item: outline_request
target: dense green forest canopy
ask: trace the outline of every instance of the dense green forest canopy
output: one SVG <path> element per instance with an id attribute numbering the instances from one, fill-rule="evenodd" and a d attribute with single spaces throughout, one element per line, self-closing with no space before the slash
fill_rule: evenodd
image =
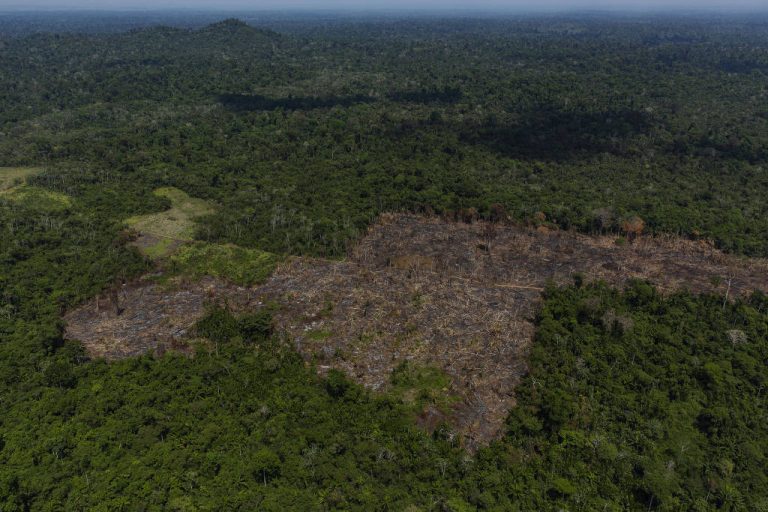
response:
<path id="1" fill-rule="evenodd" d="M 395 209 L 427 209 L 443 212 L 472 207 L 487 215 L 491 204 L 503 204 L 515 218 L 529 218 L 539 211 L 560 228 L 617 229 L 625 216 L 640 215 L 650 230 L 711 238 L 727 250 L 753 255 L 768 255 L 765 164 L 768 129 L 764 79 L 768 70 L 768 20 L 631 19 L 594 16 L 581 18 L 514 18 L 497 20 L 423 19 L 296 24 L 286 33 L 230 20 L 195 29 L 154 26 L 113 34 L 42 33 L 4 39 L 0 67 L 0 148 L 7 164 L 85 166 L 108 174 L 110 182 L 132 175 L 145 185 L 144 195 L 157 186 L 176 186 L 193 195 L 222 203 L 221 211 L 207 221 L 200 237 L 283 252 L 337 255 L 379 212 Z"/>
<path id="2" fill-rule="evenodd" d="M 169 355 L 108 363 L 90 360 L 77 343 L 63 341 L 61 314 L 106 288 L 149 271 L 154 265 L 126 243 L 125 219 L 167 211 L 172 203 L 153 191 L 170 186 L 217 206 L 197 221 L 196 239 L 280 254 L 339 257 L 380 212 L 404 210 L 527 221 L 589 232 L 622 232 L 624 222 L 639 215 L 648 231 L 711 239 L 728 252 L 768 257 L 768 18 L 558 16 L 477 18 L 253 17 L 247 22 L 196 17 L 114 21 L 96 16 L 56 18 L 0 14 L 0 169 L 36 167 L 0 197 L 0 510 L 214 510 L 766 510 L 768 303 L 762 294 L 733 304 L 720 297 L 662 296 L 642 282 L 621 293 L 598 284 L 547 290 L 527 376 L 503 438 L 473 456 L 444 428 L 430 435 L 414 427 L 412 406 L 386 394 L 371 395 L 335 372 L 323 380 L 280 340 L 265 318 L 239 317 L 215 309 L 197 328 L 208 340 L 193 358 Z"/>

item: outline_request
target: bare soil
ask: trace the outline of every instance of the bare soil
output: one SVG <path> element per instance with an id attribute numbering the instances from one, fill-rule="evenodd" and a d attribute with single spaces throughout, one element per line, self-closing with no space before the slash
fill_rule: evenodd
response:
<path id="1" fill-rule="evenodd" d="M 80 340 L 92 357 L 110 360 L 136 356 L 152 351 L 159 355 L 169 350 L 190 354 L 192 349 L 187 342 L 191 335 L 190 329 L 205 313 L 208 305 L 225 302 L 238 310 L 248 307 L 258 307 L 258 303 L 251 300 L 254 295 L 252 290 L 208 277 L 196 282 L 178 282 L 171 284 L 158 284 L 151 276 L 137 282 L 128 284 L 101 296 L 66 314 L 64 318 L 67 325 L 65 334 L 66 338 Z"/>
<path id="2" fill-rule="evenodd" d="M 393 369 L 405 360 L 442 369 L 452 378 L 451 391 L 461 399 L 451 411 L 426 410 L 424 424 L 431 428 L 445 420 L 472 448 L 499 435 L 508 411 L 515 404 L 514 389 L 526 371 L 526 357 L 534 335 L 533 319 L 546 282 L 571 283 L 576 272 L 590 280 L 601 279 L 618 286 L 633 278 L 649 280 L 665 293 L 685 289 L 695 292 L 728 293 L 730 297 L 743 296 L 757 289 L 768 292 L 768 261 L 724 255 L 706 242 L 663 237 L 642 237 L 632 243 L 617 245 L 615 237 L 592 237 L 575 233 L 484 223 L 463 224 L 412 215 L 383 215 L 351 252 L 347 261 L 295 258 L 280 266 L 263 286 L 248 289 L 209 279 L 169 291 L 150 283 L 138 283 L 122 290 L 121 315 L 95 310 L 95 301 L 67 315 L 69 337 L 81 340 L 92 355 L 111 358 L 128 356 L 173 344 L 181 346 L 190 326 L 204 314 L 206 301 L 225 298 L 237 310 L 253 309 L 270 300 L 284 306 L 275 316 L 278 328 L 303 356 L 316 362 L 321 373 L 336 367 L 372 390 L 386 389 Z"/>

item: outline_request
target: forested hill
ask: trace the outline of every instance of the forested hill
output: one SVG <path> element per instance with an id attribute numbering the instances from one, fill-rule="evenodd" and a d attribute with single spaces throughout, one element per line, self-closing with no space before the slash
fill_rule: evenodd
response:
<path id="1" fill-rule="evenodd" d="M 247 21 L 194 15 L 111 18 L 88 14 L 57 17 L 0 14 L 0 510 L 374 510 L 767 511 L 768 303 L 764 294 L 745 289 L 744 268 L 761 284 L 754 258 L 768 258 L 768 19 L 764 16 L 419 16 L 249 15 Z M 489 445 L 467 446 L 445 418 L 459 410 L 458 400 L 472 395 L 437 366 L 409 364 L 400 348 L 441 351 L 438 335 L 426 345 L 417 334 L 452 332 L 451 350 L 483 352 L 483 362 L 509 384 L 503 404 L 515 403 L 506 421 L 480 399 L 470 405 L 499 419 L 500 431 Z M 174 330 L 169 350 L 107 362 L 99 354 L 139 354 L 82 327 L 102 353 L 66 336 L 65 319 L 93 318 L 140 344 L 179 319 L 124 315 L 126 297 L 136 298 L 132 315 L 150 295 L 168 311 L 200 313 L 193 325 Z M 352 257 L 374 221 L 407 211 L 412 237 L 377 242 L 405 252 L 356 268 Z M 461 232 L 465 246 L 443 236 L 438 242 L 457 251 L 451 267 L 459 295 L 441 287 L 437 301 L 416 283 L 447 283 L 428 236 Z M 376 393 L 359 385 L 367 376 L 333 370 L 353 360 L 359 369 L 393 354 L 402 359 Z M 331 346 L 346 319 L 356 328 L 373 317 L 399 329 L 386 350 L 373 353 L 381 333 L 347 329 L 349 346 Z M 251 304 L 275 267 L 305 272 L 300 294 L 286 277 L 271 302 L 243 311 Z M 551 268 L 521 249 L 559 255 L 575 267 L 559 285 L 518 272 Z M 514 311 L 520 323 L 499 324 L 492 311 L 523 297 L 536 309 Z M 636 263 L 661 240 L 669 250 L 661 265 Z M 575 266 L 588 264 L 591 276 L 612 275 L 621 289 L 587 279 Z M 516 363 L 514 379 L 489 354 L 492 348 Z M 704 295 L 664 285 L 690 279 Z M 466 319 L 449 310 L 434 307 L 464 301 Z M 371 295 L 347 301 L 358 279 Z M 471 381 L 479 371 L 470 358 L 459 371 Z M 314 314 L 290 317 L 303 297 Z M 374 280 L 391 274 L 401 295 Z M 298 328 L 301 348 L 277 322 Z M 423 318 L 435 324 L 426 330 L 401 319 Z M 696 261 L 707 261 L 709 274 L 697 274 Z M 499 345 L 508 339 L 529 340 L 513 347 Z M 522 253 L 529 266 L 513 264 Z M 628 279 L 639 274 L 656 282 Z"/>
<path id="2" fill-rule="evenodd" d="M 112 172 L 116 180 L 127 172 L 223 203 L 219 213 L 207 221 L 205 237 L 282 251 L 336 254 L 380 212 L 395 209 L 450 211 L 472 207 L 487 215 L 491 204 L 503 204 L 516 219 L 528 219 L 540 212 L 555 226 L 585 230 L 619 229 L 622 219 L 639 214 L 649 230 L 712 238 L 724 249 L 754 255 L 768 254 L 765 207 L 767 122 L 764 89 L 767 54 L 764 25 L 756 21 L 723 23 L 660 19 L 633 21 L 598 18 L 559 19 L 371 21 L 306 28 L 283 35 L 230 20 L 199 29 L 146 28 L 115 35 L 40 34 L 7 40 L 0 63 L 0 144 L 6 164 L 83 164 Z"/>
<path id="3" fill-rule="evenodd" d="M 216 91 L 227 88 L 227 81 L 235 79 L 239 83 L 257 83 L 281 41 L 281 37 L 274 32 L 256 29 L 236 20 L 227 20 L 198 30 L 183 29 L 160 26 L 136 29 L 123 34 L 111 35 L 58 35 L 40 34 L 8 41 L 5 51 L 7 56 L 2 62 L 11 101 L 22 109 L 18 111 L 4 109 L 4 120 L 13 122 L 42 114 L 50 109 L 52 99 L 58 110 L 102 102 L 116 103 L 142 100 L 198 102 L 207 100 Z M 50 79 L 40 83 L 39 76 L 50 73 Z M 246 64 L 255 62 L 261 64 L 250 70 Z"/>

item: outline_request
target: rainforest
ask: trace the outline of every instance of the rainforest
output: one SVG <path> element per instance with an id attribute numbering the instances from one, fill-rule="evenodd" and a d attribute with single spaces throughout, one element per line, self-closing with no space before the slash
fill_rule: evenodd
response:
<path id="1" fill-rule="evenodd" d="M 0 12 L 0 511 L 104 510 L 423 511 L 768 511 L 768 15 L 570 13 L 510 15 L 315 13 L 47 13 Z"/>

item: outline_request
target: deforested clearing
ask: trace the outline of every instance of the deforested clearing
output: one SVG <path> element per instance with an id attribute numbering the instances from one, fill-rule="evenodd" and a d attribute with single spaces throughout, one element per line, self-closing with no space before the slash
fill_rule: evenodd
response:
<path id="1" fill-rule="evenodd" d="M 25 183 L 27 178 L 43 171 L 43 169 L 38 167 L 0 167 L 0 191 L 4 191 Z"/>
<path id="2" fill-rule="evenodd" d="M 598 280 L 620 286 L 632 279 L 648 280 L 665 293 L 686 290 L 697 293 L 719 293 L 735 299 L 757 290 L 768 291 L 768 261 L 725 255 L 706 242 L 666 237 L 641 237 L 631 243 L 616 244 L 616 238 L 485 222 L 459 223 L 409 214 L 384 214 L 342 261 L 296 257 L 280 265 L 264 285 L 246 288 L 225 285 L 213 280 L 187 284 L 177 291 L 165 291 L 149 282 L 126 287 L 115 300 L 121 308 L 108 308 L 95 315 L 95 300 L 68 315 L 68 337 L 80 339 L 94 356 L 104 355 L 104 347 L 110 346 L 112 357 L 136 354 L 162 345 L 164 337 L 183 344 L 184 333 L 205 313 L 205 302 L 225 302 L 239 310 L 257 309 L 268 303 L 280 304 L 275 315 L 278 331 L 323 373 L 332 368 L 344 370 L 351 378 L 376 391 L 389 389 L 393 370 L 405 361 L 442 370 L 450 379 L 450 393 L 460 398 L 447 410 L 423 410 L 422 421 L 427 429 L 444 421 L 464 437 L 470 449 L 499 436 L 506 416 L 515 403 L 514 389 L 526 371 L 526 357 L 534 336 L 534 318 L 546 285 Z M 129 318 L 150 318 L 154 315 L 175 319 L 171 330 L 162 322 L 117 321 L 119 315 Z M 181 315 L 175 310 L 181 297 L 186 302 Z"/>
<path id="3" fill-rule="evenodd" d="M 127 225 L 138 232 L 138 237 L 135 244 L 144 254 L 153 259 L 157 259 L 170 255 L 182 242 L 192 241 L 196 225 L 194 221 L 200 217 L 214 213 L 215 209 L 213 205 L 204 200 L 191 197 L 183 191 L 172 187 L 166 187 L 155 190 L 155 195 L 168 199 L 171 203 L 171 208 L 162 212 L 132 217 L 126 220 Z"/>

